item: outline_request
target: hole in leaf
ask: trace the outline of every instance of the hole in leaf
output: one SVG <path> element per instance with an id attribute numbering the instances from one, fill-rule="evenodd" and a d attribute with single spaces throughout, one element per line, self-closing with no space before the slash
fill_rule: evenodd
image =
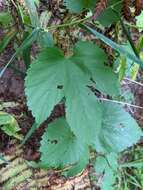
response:
<path id="1" fill-rule="evenodd" d="M 57 144 L 59 142 L 57 140 L 53 140 L 52 139 L 51 144 Z"/>
<path id="2" fill-rule="evenodd" d="M 58 84 L 57 89 L 63 89 L 63 85 L 59 85 Z"/>

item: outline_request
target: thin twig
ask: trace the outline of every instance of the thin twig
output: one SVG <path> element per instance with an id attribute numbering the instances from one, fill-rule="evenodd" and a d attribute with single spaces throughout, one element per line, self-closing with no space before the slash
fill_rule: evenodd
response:
<path id="1" fill-rule="evenodd" d="M 12 3 L 15 7 L 17 10 L 17 6 L 16 3 L 12 0 L 11 1 Z"/>
<path id="2" fill-rule="evenodd" d="M 66 23 L 57 25 L 53 25 L 46 28 L 48 29 L 44 29 L 44 31 L 48 31 L 54 29 L 60 28 L 67 27 L 74 25 L 76 25 L 88 20 L 88 19 L 92 18 L 92 15 L 90 15 L 82 19 L 77 20 L 73 22 Z"/>
<path id="3" fill-rule="evenodd" d="M 98 98 L 99 100 L 104 101 L 111 102 L 119 104 L 125 105 L 136 108 L 141 109 L 143 109 L 143 107 L 132 104 L 127 103 L 125 102 L 114 100 L 103 98 Z"/>
<path id="4" fill-rule="evenodd" d="M 138 82 L 128 78 L 124 78 L 124 80 L 126 80 L 130 82 L 131 83 L 133 83 L 139 85 L 139 86 L 143 86 L 143 83 Z"/>

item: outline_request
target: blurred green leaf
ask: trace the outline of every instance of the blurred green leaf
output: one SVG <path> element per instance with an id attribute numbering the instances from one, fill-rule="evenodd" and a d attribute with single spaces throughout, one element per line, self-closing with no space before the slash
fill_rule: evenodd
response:
<path id="1" fill-rule="evenodd" d="M 13 62 L 16 57 L 20 52 L 28 47 L 37 40 L 39 33 L 40 29 L 34 29 L 31 34 L 27 37 L 16 51 L 8 62 L 0 72 L 0 79 L 2 77 L 5 71 L 9 65 Z"/>
<path id="2" fill-rule="evenodd" d="M 121 16 L 122 5 L 122 1 L 120 0 L 109 0 L 107 6 L 104 10 L 99 16 L 97 19 L 102 25 L 106 27 L 110 25 L 119 21 L 119 17 L 116 14 L 112 9 L 112 7 L 116 10 L 119 15 Z"/>
<path id="3" fill-rule="evenodd" d="M 22 139 L 22 135 L 21 135 L 17 133 L 21 130 L 20 129 L 17 122 L 13 116 L 5 112 L 0 111 L 0 129 L 6 133 L 8 135 L 16 138 L 20 140 Z"/>
<path id="4" fill-rule="evenodd" d="M 89 9 L 93 9 L 95 6 L 95 2 L 96 4 L 97 0 L 85 0 L 87 1 L 83 0 L 77 0 L 79 1 L 75 0 L 64 0 L 64 3 L 68 9 L 72 12 L 73 12 L 77 13 L 81 11 L 85 8 Z"/>
<path id="5" fill-rule="evenodd" d="M 136 16 L 136 24 L 139 29 L 140 33 L 143 29 L 143 9 L 141 13 L 139 16 Z"/>
<path id="6" fill-rule="evenodd" d="M 98 156 L 95 161 L 94 166 L 95 170 L 97 174 L 103 175 L 103 176 L 101 187 L 102 190 L 112 190 L 112 189 L 114 190 L 113 185 L 115 183 L 116 179 L 116 175 L 118 167 L 117 156 L 117 154 L 113 153 L 108 154 L 103 156 Z"/>
<path id="7" fill-rule="evenodd" d="M 40 32 L 39 37 L 39 43 L 42 48 L 53 47 L 54 45 L 54 40 L 52 34 L 49 32 Z"/>
<path id="8" fill-rule="evenodd" d="M 32 44 L 30 45 L 26 48 L 24 48 L 22 54 L 23 52 L 23 59 L 27 70 L 29 68 L 31 60 L 31 55 L 30 54 L 31 52 L 31 48 Z M 25 39 L 31 34 L 27 31 L 25 31 L 23 35 L 23 41 L 25 41 Z"/>
<path id="9" fill-rule="evenodd" d="M 5 25 L 10 24 L 11 20 L 12 22 L 12 17 L 10 13 L 8 12 L 0 12 L 0 24 Z"/>
<path id="10" fill-rule="evenodd" d="M 41 28 L 44 28 L 44 30 L 47 26 L 51 16 L 51 13 L 47 11 L 43 11 L 40 16 L 40 22 Z"/>
<path id="11" fill-rule="evenodd" d="M 125 56 L 120 56 L 120 60 L 119 69 L 119 80 L 122 81 L 126 75 L 126 71 L 127 65 L 126 64 L 126 60 Z"/>
<path id="12" fill-rule="evenodd" d="M 25 0 L 26 7 L 27 7 L 29 12 L 31 23 L 33 27 L 40 27 L 40 23 L 38 14 L 35 1 L 27 0 Z"/>
<path id="13" fill-rule="evenodd" d="M 2 53 L 4 51 L 7 46 L 15 36 L 17 33 L 14 28 L 13 30 L 12 28 L 12 30 L 8 31 L 5 35 L 1 42 L 0 43 L 0 53 Z"/>

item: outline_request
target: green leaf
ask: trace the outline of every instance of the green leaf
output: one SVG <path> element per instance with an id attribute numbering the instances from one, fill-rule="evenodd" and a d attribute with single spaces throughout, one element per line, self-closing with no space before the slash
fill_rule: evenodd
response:
<path id="1" fill-rule="evenodd" d="M 6 133 L 8 135 L 16 138 L 20 140 L 22 139 L 22 136 L 19 134 L 17 133 L 21 130 L 20 129 L 17 122 L 13 116 L 7 113 L 0 111 L 0 129 Z"/>
<path id="2" fill-rule="evenodd" d="M 53 47 L 54 47 L 54 40 L 52 34 L 49 32 L 40 32 L 39 39 L 39 43 L 42 48 Z"/>
<path id="3" fill-rule="evenodd" d="M 116 152 L 114 153 L 120 152 L 124 150 L 129 147 L 138 142 L 142 135 L 142 132 L 135 120 L 131 117 L 129 113 L 124 110 L 121 106 L 114 103 L 104 103 L 103 106 L 103 118 L 101 130 L 99 134 L 99 136 L 95 144 L 95 149 L 100 152 Z"/>
<path id="4" fill-rule="evenodd" d="M 105 157 L 103 156 L 98 156 L 95 161 L 94 166 L 96 173 L 99 173 L 97 174 L 102 173 L 104 172 L 107 165 L 107 161 Z"/>
<path id="5" fill-rule="evenodd" d="M 143 29 L 143 10 L 139 16 L 136 16 L 136 24 L 139 29 L 140 33 Z"/>
<path id="6" fill-rule="evenodd" d="M 115 50 L 122 55 L 123 55 L 127 58 L 133 61 L 133 62 L 137 63 L 142 67 L 143 67 L 143 63 L 136 55 L 132 54 L 127 50 L 120 45 L 111 40 L 102 34 L 98 32 L 94 29 L 92 29 L 92 28 L 82 24 L 80 25 L 83 29 L 87 29 L 86 30 L 94 35 L 106 44 L 113 48 Z"/>
<path id="7" fill-rule="evenodd" d="M 114 172 L 116 172 L 118 168 L 118 154 L 117 154 L 113 152 L 111 153 L 106 155 L 106 160 L 107 158 L 108 163 L 111 167 Z"/>
<path id="8" fill-rule="evenodd" d="M 119 15 L 121 15 L 122 5 L 122 1 L 120 0 L 109 0 L 107 6 L 101 14 L 97 19 L 102 25 L 106 27 L 110 25 L 119 21 L 119 17 L 117 15 L 112 9 L 112 7 L 116 10 Z"/>
<path id="9" fill-rule="evenodd" d="M 127 67 L 126 58 L 124 56 L 120 56 L 120 60 L 119 69 L 119 80 L 122 81 L 126 75 L 126 71 Z"/>
<path id="10" fill-rule="evenodd" d="M 37 40 L 37 38 L 39 34 L 39 29 L 34 29 L 30 35 L 26 38 L 20 46 L 21 47 L 18 47 L 16 51 L 12 56 L 10 60 L 8 62 L 0 72 L 0 78 L 1 78 L 8 67 L 15 59 L 18 54 L 23 50 L 29 47 L 29 45 L 30 47 L 32 43 Z"/>
<path id="11" fill-rule="evenodd" d="M 66 66 L 66 71 L 67 77 L 65 81 L 65 84 L 64 91 L 66 99 L 66 119 L 75 135 L 82 140 L 80 141 L 85 141 L 89 143 L 95 139 L 99 129 L 100 129 L 101 123 L 101 109 L 100 105 L 95 96 L 86 86 L 89 82 L 88 75 L 82 72 L 81 68 L 77 67 L 78 66 L 74 64 L 75 57 L 73 57 L 73 61 L 68 64 L 64 65 Z"/>
<path id="12" fill-rule="evenodd" d="M 50 22 L 51 13 L 47 11 L 43 11 L 40 16 L 40 24 L 41 28 L 47 29 L 45 28 L 47 27 L 49 20 Z"/>
<path id="13" fill-rule="evenodd" d="M 109 67 L 103 64 L 108 62 L 107 56 L 103 50 L 101 49 L 96 45 L 90 42 L 78 42 L 74 50 L 75 58 L 77 62 L 78 60 L 79 64 L 82 60 L 84 65 L 91 73 L 91 75 L 96 84 L 96 88 L 103 93 L 113 96 L 115 95 L 119 95 L 120 93 L 120 85 L 118 79 L 118 75 L 114 73 L 114 71 Z M 90 50 L 89 52 L 89 48 L 90 46 Z"/>
<path id="14" fill-rule="evenodd" d="M 24 63 L 27 70 L 29 66 L 31 61 L 31 57 L 30 52 L 31 54 L 31 48 L 32 44 L 27 47 L 28 48 L 23 49 L 22 55 L 23 57 Z M 27 31 L 25 31 L 23 34 L 23 41 L 31 34 Z"/>
<path id="15" fill-rule="evenodd" d="M 101 187 L 101 189 L 105 190 L 109 189 L 110 190 L 114 189 L 113 186 L 114 182 L 115 184 L 117 170 L 118 168 L 117 158 L 117 154 L 111 153 L 109 154 L 108 154 L 104 156 L 98 156 L 95 161 L 94 166 L 96 173 L 101 174 L 103 175 Z"/>
<path id="16" fill-rule="evenodd" d="M 26 87 L 25 92 L 27 96 L 28 104 L 29 107 L 32 111 L 37 123 L 41 123 L 48 118 L 50 114 L 56 104 L 59 103 L 64 96 L 66 97 L 67 115 L 68 122 L 74 127 L 71 128 L 78 130 L 77 125 L 81 125 L 80 120 L 83 121 L 83 131 L 87 123 L 91 125 L 95 128 L 93 123 L 95 123 L 99 120 L 98 116 L 100 115 L 100 109 L 95 96 L 88 92 L 88 88 L 86 86 L 91 84 L 90 79 L 93 75 L 89 72 L 88 67 L 86 68 L 87 63 L 93 67 L 95 67 L 94 72 L 96 72 L 94 77 L 99 87 L 102 83 L 102 88 L 98 87 L 105 92 L 105 91 L 110 93 L 115 94 L 115 91 L 119 91 L 117 87 L 118 82 L 117 77 L 112 77 L 115 81 L 114 82 L 110 80 L 110 75 L 114 76 L 114 73 L 111 74 L 111 70 L 107 68 L 102 64 L 101 70 L 105 67 L 109 72 L 108 79 L 106 77 L 102 78 L 98 72 L 99 68 L 96 73 L 97 62 L 98 62 L 100 56 L 106 57 L 104 53 L 95 45 L 91 43 L 87 42 L 81 42 L 78 46 L 79 53 L 74 53 L 72 57 L 65 58 L 60 51 L 56 48 L 48 48 L 43 51 L 34 62 L 29 70 L 28 69 L 25 85 Z M 79 110 L 78 115 L 76 117 L 78 121 L 73 122 L 71 118 L 71 113 L 75 115 L 75 109 Z M 105 79 L 109 81 L 110 87 L 104 87 Z M 91 53 L 87 54 L 87 49 L 91 50 Z M 88 111 L 86 111 L 92 109 L 90 117 Z M 72 104 L 72 98 L 76 103 Z M 88 119 L 86 123 L 84 125 L 84 120 Z M 95 52 L 91 49 L 95 47 Z M 88 105 L 92 105 L 90 109 Z M 95 106 L 97 106 L 97 110 L 96 112 Z M 84 50 L 84 43 L 86 47 Z M 101 64 L 100 60 L 98 64 Z M 76 125 L 73 123 L 77 122 Z M 116 90 L 112 90 L 115 88 Z M 84 113 L 82 116 L 82 112 Z"/>
<path id="17" fill-rule="evenodd" d="M 129 77 L 134 80 L 135 80 L 138 73 L 138 71 L 140 67 L 140 65 L 134 62 L 133 61 L 133 60 L 128 57 L 122 56 L 121 54 L 121 56 L 117 58 L 116 63 L 116 64 L 120 65 L 119 66 L 117 70 L 119 71 L 119 79 L 122 80 L 125 78 L 123 77 Z M 131 53 L 129 54 L 134 54 L 134 53 L 129 43 L 125 44 L 121 46 L 127 51 Z"/>
<path id="18" fill-rule="evenodd" d="M 74 176 L 82 172 L 85 168 L 89 162 L 89 153 L 86 149 L 85 151 L 81 157 L 78 163 L 77 163 L 73 166 L 67 171 L 63 173 L 65 176 L 70 177 Z"/>
<path id="19" fill-rule="evenodd" d="M 15 36 L 17 33 L 16 31 L 11 29 L 12 30 L 7 32 L 9 33 L 6 33 L 4 37 L 0 43 L 0 53 L 2 53 L 10 42 Z"/>
<path id="20" fill-rule="evenodd" d="M 31 22 L 33 27 L 39 27 L 40 25 L 39 17 L 38 14 L 35 1 L 27 0 L 25 0 L 26 7 L 28 8 L 29 13 Z"/>
<path id="21" fill-rule="evenodd" d="M 25 90 L 25 94 L 26 92 L 28 102 L 27 103 L 29 107 L 32 111 L 33 116 L 36 118 L 36 122 L 39 124 L 46 120 L 47 118 L 51 113 L 55 105 L 59 103 L 63 97 L 63 90 L 58 87 L 62 86 L 64 84 L 63 79 L 64 75 L 63 66 L 65 60 L 61 52 L 56 48 L 49 48 L 45 50 L 44 50 L 35 61 L 31 65 L 30 69 L 28 71 L 25 83 L 26 88 Z"/>
<path id="22" fill-rule="evenodd" d="M 0 15 L 0 24 L 5 25 L 9 24 L 12 20 L 12 17 L 10 13 L 8 12 L 1 12 Z"/>
<path id="23" fill-rule="evenodd" d="M 73 12 L 77 13 L 81 11 L 85 8 L 91 9 L 94 8 L 95 4 L 97 1 L 98 0 L 77 0 L 79 1 L 75 0 L 64 0 L 64 3 L 71 12 Z"/>
<path id="24" fill-rule="evenodd" d="M 105 170 L 105 171 L 102 181 L 101 189 L 104 190 L 108 190 L 106 189 L 111 190 L 115 190 L 115 188 L 113 186 L 116 180 L 116 176 L 114 174 L 113 170 L 108 166 Z"/>
<path id="25" fill-rule="evenodd" d="M 116 153 L 112 153 L 105 155 L 101 156 L 97 156 L 97 157 L 95 161 L 94 166 L 96 173 L 103 173 L 106 169 L 107 168 L 110 166 L 111 166 L 112 170 L 117 171 L 118 165 L 118 161 L 117 163 L 118 158 Z"/>
<path id="26" fill-rule="evenodd" d="M 50 167 L 62 167 L 66 165 L 73 164 L 74 164 L 79 161 L 85 150 L 88 152 L 88 147 L 80 142 L 71 131 L 69 126 L 64 118 L 59 118 L 61 119 L 58 119 L 49 125 L 44 134 L 42 138 L 40 150 L 41 154 L 41 161 L 45 164 L 46 164 Z"/>

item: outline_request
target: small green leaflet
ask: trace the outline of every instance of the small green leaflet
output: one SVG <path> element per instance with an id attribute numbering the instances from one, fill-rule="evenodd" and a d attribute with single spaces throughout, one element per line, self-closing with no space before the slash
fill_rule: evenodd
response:
<path id="1" fill-rule="evenodd" d="M 113 152 L 117 153 L 122 151 L 129 147 L 138 142 L 138 141 L 141 137 L 143 133 L 142 132 L 135 120 L 131 117 L 129 113 L 124 110 L 120 105 L 113 103 L 103 103 L 103 117 L 101 130 L 99 134 L 98 138 L 95 144 L 95 149 L 99 152 Z"/>
<path id="2" fill-rule="evenodd" d="M 139 68 L 140 68 L 140 65 L 132 61 L 134 60 L 130 59 L 127 57 L 121 55 L 121 56 L 117 58 L 115 64 L 118 64 L 119 66 L 117 70 L 119 71 L 119 77 L 120 81 L 124 79 L 124 77 L 129 77 L 133 80 L 135 80 L 137 76 Z M 124 45 L 120 45 L 127 51 L 131 53 L 129 54 L 134 54 L 134 53 L 129 43 L 128 43 Z M 140 48 L 139 46 L 138 48 Z"/>
<path id="3" fill-rule="evenodd" d="M 97 19 L 102 25 L 106 27 L 110 25 L 119 21 L 119 18 L 113 10 L 112 8 L 113 8 L 117 11 L 119 15 L 121 15 L 122 5 L 122 1 L 120 0 L 109 0 L 107 6 L 101 14 Z"/>
<path id="4" fill-rule="evenodd" d="M 96 161 L 95 159 L 94 167 L 96 171 L 96 173 L 103 173 L 107 167 L 111 166 L 112 170 L 116 171 L 118 166 L 118 162 L 116 161 L 118 161 L 118 157 L 116 153 L 112 153 L 105 155 L 101 156 L 97 156 Z"/>
<path id="5" fill-rule="evenodd" d="M 119 68 L 118 66 L 119 74 L 119 80 L 122 81 L 126 75 L 126 71 L 127 67 L 126 58 L 124 56 L 120 56 L 119 61 Z"/>
<path id="6" fill-rule="evenodd" d="M 1 12 L 0 15 L 0 24 L 5 25 L 10 24 L 11 20 L 12 22 L 12 17 L 10 13 L 11 12 Z"/>
<path id="7" fill-rule="evenodd" d="M 8 135 L 16 138 L 20 140 L 23 138 L 22 135 L 21 135 L 17 133 L 21 130 L 20 129 L 17 122 L 13 116 L 5 112 L 0 111 L 0 129 L 6 133 Z"/>
<path id="8" fill-rule="evenodd" d="M 64 3 L 68 9 L 72 12 L 73 12 L 77 13 L 81 11 L 85 8 L 92 9 L 95 7 L 95 2 L 96 4 L 97 0 L 77 0 L 79 1 L 75 0 L 64 0 Z"/>
<path id="9" fill-rule="evenodd" d="M 39 27 L 40 25 L 39 17 L 38 14 L 35 1 L 27 0 L 25 0 L 26 7 L 27 7 L 29 12 L 31 23 L 33 27 Z"/>
<path id="10" fill-rule="evenodd" d="M 0 53 L 2 53 L 5 49 L 7 46 L 15 36 L 17 33 L 17 31 L 11 29 L 11 30 L 7 32 L 3 38 L 0 43 Z"/>
<path id="11" fill-rule="evenodd" d="M 117 154 L 111 153 L 109 154 L 108 154 L 104 156 L 98 156 L 95 161 L 94 166 L 95 170 L 97 174 L 103 175 L 101 187 L 102 190 L 114 190 L 113 184 L 114 185 L 116 179 L 116 175 L 118 171 L 117 172 L 118 166 L 117 158 L 118 160 Z"/>
<path id="12" fill-rule="evenodd" d="M 38 41 L 41 47 L 41 49 L 44 48 L 42 49 L 49 47 L 53 47 L 54 45 L 54 40 L 52 34 L 49 32 L 43 32 L 41 31 L 39 36 L 39 40 Z"/>
<path id="13" fill-rule="evenodd" d="M 69 126 L 64 118 L 61 118 L 54 121 L 54 122 L 49 125 L 44 134 L 42 138 L 40 150 L 41 154 L 41 162 L 48 165 L 50 167 L 64 167 L 64 166 L 77 163 L 84 154 L 86 149 L 87 154 L 88 156 L 88 146 L 81 143 L 75 136 L 71 131 Z"/>

